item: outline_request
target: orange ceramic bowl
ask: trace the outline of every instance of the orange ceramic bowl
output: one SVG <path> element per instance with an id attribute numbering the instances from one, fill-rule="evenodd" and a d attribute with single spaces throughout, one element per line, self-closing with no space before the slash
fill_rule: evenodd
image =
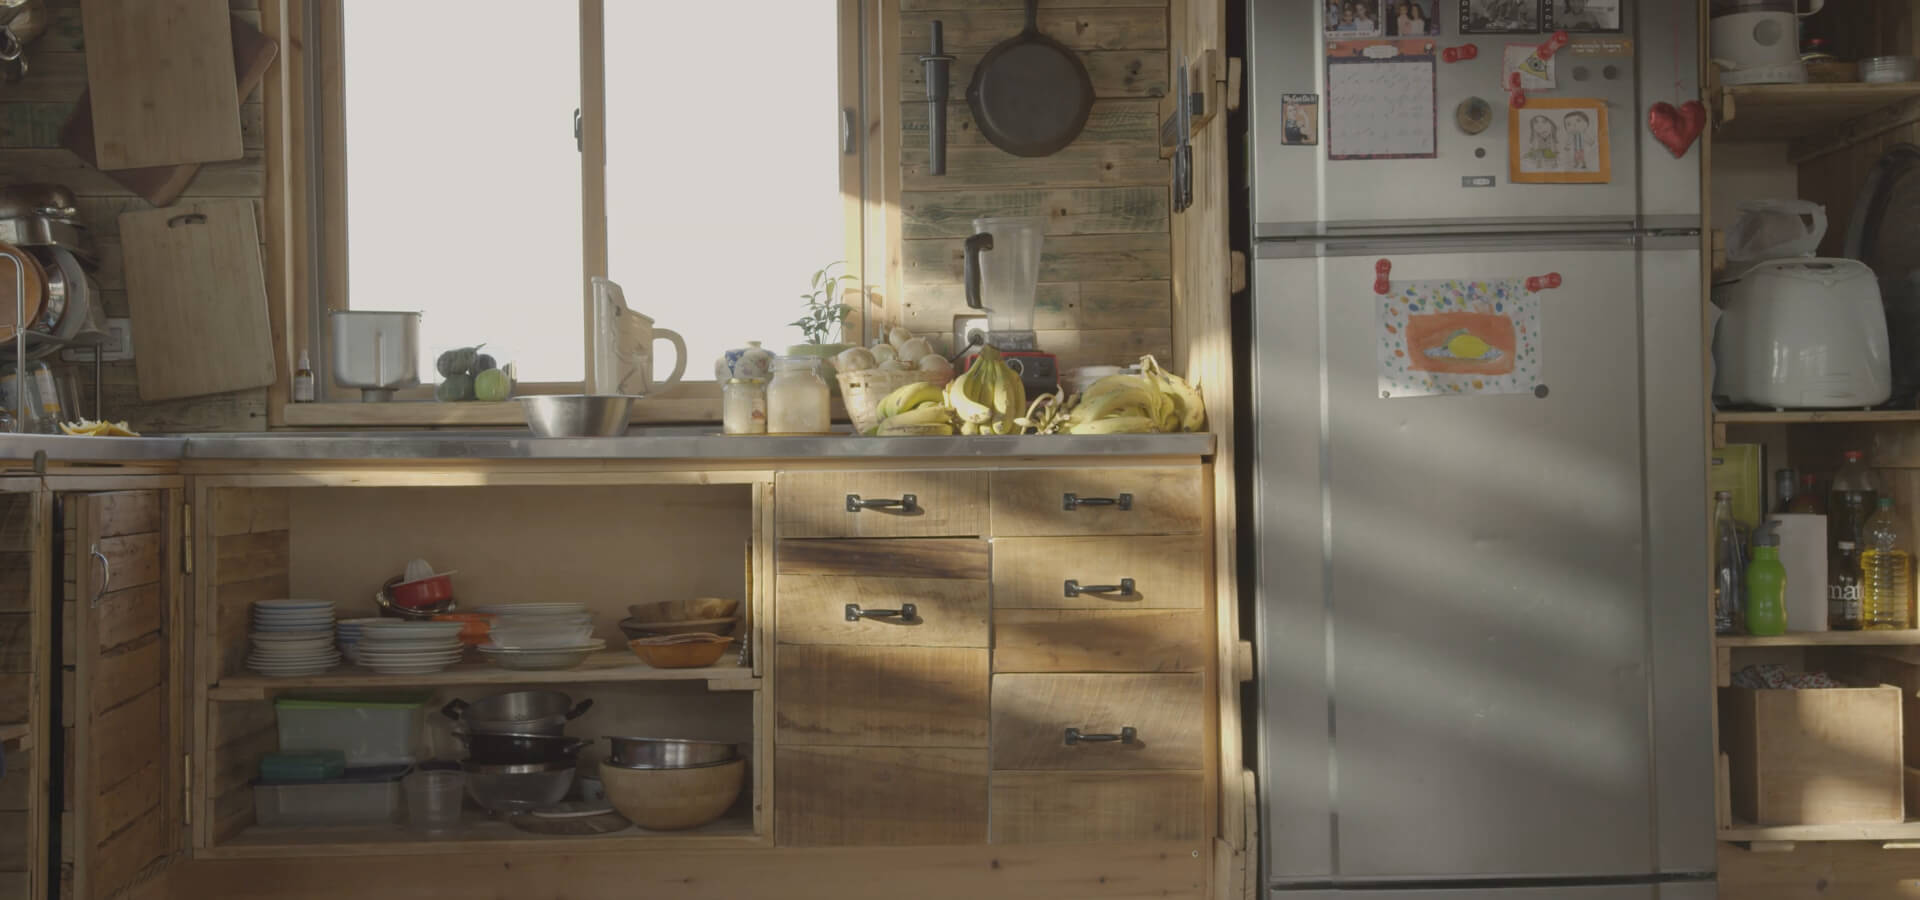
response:
<path id="1" fill-rule="evenodd" d="M 434 575 L 417 581 L 396 583 L 391 586 L 390 591 L 394 604 L 411 609 L 422 609 L 435 606 L 453 597 L 451 578 L 452 572 Z"/>
<path id="2" fill-rule="evenodd" d="M 663 644 L 659 643 L 648 643 L 643 639 L 637 639 L 629 642 L 629 646 L 640 659 L 655 668 L 691 668 L 709 666 L 717 662 L 734 640 L 730 637 L 717 637 L 712 640 Z"/>
<path id="3" fill-rule="evenodd" d="M 459 635 L 461 642 L 470 647 L 483 645 L 489 643 L 489 634 L 494 615 L 481 613 L 449 613 L 435 616 L 433 621 L 461 622 L 466 624 Z"/>

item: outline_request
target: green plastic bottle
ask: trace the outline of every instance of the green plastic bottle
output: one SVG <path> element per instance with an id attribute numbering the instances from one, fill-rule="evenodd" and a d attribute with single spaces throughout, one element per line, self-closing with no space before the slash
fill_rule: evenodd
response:
<path id="1" fill-rule="evenodd" d="M 1778 521 L 1769 521 L 1756 530 L 1752 538 L 1752 559 L 1745 571 L 1746 609 L 1746 631 L 1755 636 L 1776 636 L 1785 634 L 1787 625 L 1784 601 L 1787 573 L 1779 558 L 1780 539 L 1774 531 Z"/>

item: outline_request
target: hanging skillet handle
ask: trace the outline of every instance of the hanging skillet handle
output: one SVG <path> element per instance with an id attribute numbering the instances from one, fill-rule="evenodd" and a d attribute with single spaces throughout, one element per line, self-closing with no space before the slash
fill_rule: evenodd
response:
<path id="1" fill-rule="evenodd" d="M 1026 0 L 1025 7 L 1025 31 L 1030 34 L 1038 33 L 1037 20 L 1037 4 L 1038 0 Z"/>
<path id="2" fill-rule="evenodd" d="M 592 707 L 594 702 L 592 698 L 588 698 L 581 701 L 572 708 L 566 715 L 566 719 L 570 721 L 582 715 Z"/>
<path id="3" fill-rule="evenodd" d="M 991 233 L 978 233 L 968 237 L 964 242 L 963 263 L 963 277 L 966 301 L 969 308 L 976 309 L 984 309 L 981 297 L 981 276 L 980 253 L 995 248 Z"/>
<path id="4" fill-rule="evenodd" d="M 442 715 L 458 723 L 469 706 L 466 701 L 457 698 L 448 702 L 441 710 Z"/>

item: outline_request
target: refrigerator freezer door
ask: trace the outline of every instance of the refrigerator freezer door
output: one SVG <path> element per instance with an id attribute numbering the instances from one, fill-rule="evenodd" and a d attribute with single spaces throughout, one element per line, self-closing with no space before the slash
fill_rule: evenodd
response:
<path id="1" fill-rule="evenodd" d="M 1644 115 L 1636 92 L 1634 47 L 1645 56 L 1671 60 L 1674 47 L 1692 48 L 1691 38 L 1636 33 L 1635 3 L 1623 2 L 1623 32 L 1615 34 L 1575 34 L 1573 45 L 1553 56 L 1556 89 L 1533 92 L 1539 98 L 1592 98 L 1606 103 L 1612 178 L 1605 184 L 1512 184 L 1509 177 L 1509 118 L 1521 116 L 1521 152 L 1529 148 L 1525 130 L 1537 115 L 1547 117 L 1541 131 L 1552 131 L 1559 147 L 1568 109 L 1510 109 L 1502 81 L 1507 47 L 1537 47 L 1548 34 L 1460 34 L 1459 1 L 1438 4 L 1441 35 L 1424 39 L 1434 52 L 1471 43 L 1479 50 L 1475 60 L 1434 63 L 1435 142 L 1433 158 L 1329 159 L 1328 120 L 1343 115 L 1341 105 L 1328 95 L 1328 61 L 1322 30 L 1323 0 L 1249 0 L 1254 237 L 1361 234 L 1447 229 L 1517 230 L 1548 226 L 1560 230 L 1631 228 L 1640 212 L 1639 177 Z M 1286 144 L 1281 94 L 1304 94 L 1320 97 L 1317 144 Z M 1485 102 L 1492 119 L 1484 131 L 1470 135 L 1456 121 L 1456 109 L 1476 98 Z M 1698 210 L 1698 151 L 1689 155 L 1695 185 L 1675 214 Z M 1655 67 L 1645 77 L 1662 77 L 1660 98 L 1671 98 L 1672 73 Z M 1672 65 L 1691 67 L 1692 52 Z M 1597 122 L 1589 135 L 1598 139 Z"/>
<path id="2" fill-rule="evenodd" d="M 1670 818 L 1652 799 L 1655 713 L 1708 720 L 1706 697 L 1677 693 L 1651 712 L 1650 602 L 1649 559 L 1646 493 L 1678 482 L 1648 475 L 1643 400 L 1668 389 L 1642 380 L 1643 358 L 1699 358 L 1698 303 L 1684 300 L 1692 321 L 1645 315 L 1633 236 L 1565 244 L 1511 237 L 1480 245 L 1426 242 L 1262 245 L 1262 255 L 1323 251 L 1323 257 L 1261 258 L 1256 271 L 1256 391 L 1264 746 L 1269 876 L 1272 881 L 1390 881 L 1456 878 L 1638 876 L 1656 872 L 1657 829 L 1691 819 L 1692 801 Z M 1562 275 L 1562 286 L 1540 297 L 1544 395 L 1380 399 L 1374 263 L 1390 258 L 1393 281 Z M 1668 416 L 1656 426 L 1704 431 L 1697 409 L 1689 426 Z M 1703 656 L 1709 644 L 1700 636 L 1681 656 Z"/>

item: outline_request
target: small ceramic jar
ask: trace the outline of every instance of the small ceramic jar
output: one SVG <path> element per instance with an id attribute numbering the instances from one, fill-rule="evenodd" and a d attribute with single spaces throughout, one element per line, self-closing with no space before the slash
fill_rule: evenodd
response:
<path id="1" fill-rule="evenodd" d="M 767 385 L 763 379 L 728 379 L 723 388 L 723 429 L 725 434 L 764 434 L 768 431 L 767 412 Z"/>
<path id="2" fill-rule="evenodd" d="M 772 362 L 776 354 L 763 348 L 760 341 L 748 341 L 746 347 L 725 351 L 715 364 L 715 380 L 723 384 L 733 379 L 767 379 L 770 375 Z"/>
<path id="3" fill-rule="evenodd" d="M 830 392 L 827 384 L 818 372 L 820 361 L 811 357 L 779 357 L 773 364 L 773 378 L 767 389 L 767 432 L 778 434 L 824 434 L 830 430 Z"/>

